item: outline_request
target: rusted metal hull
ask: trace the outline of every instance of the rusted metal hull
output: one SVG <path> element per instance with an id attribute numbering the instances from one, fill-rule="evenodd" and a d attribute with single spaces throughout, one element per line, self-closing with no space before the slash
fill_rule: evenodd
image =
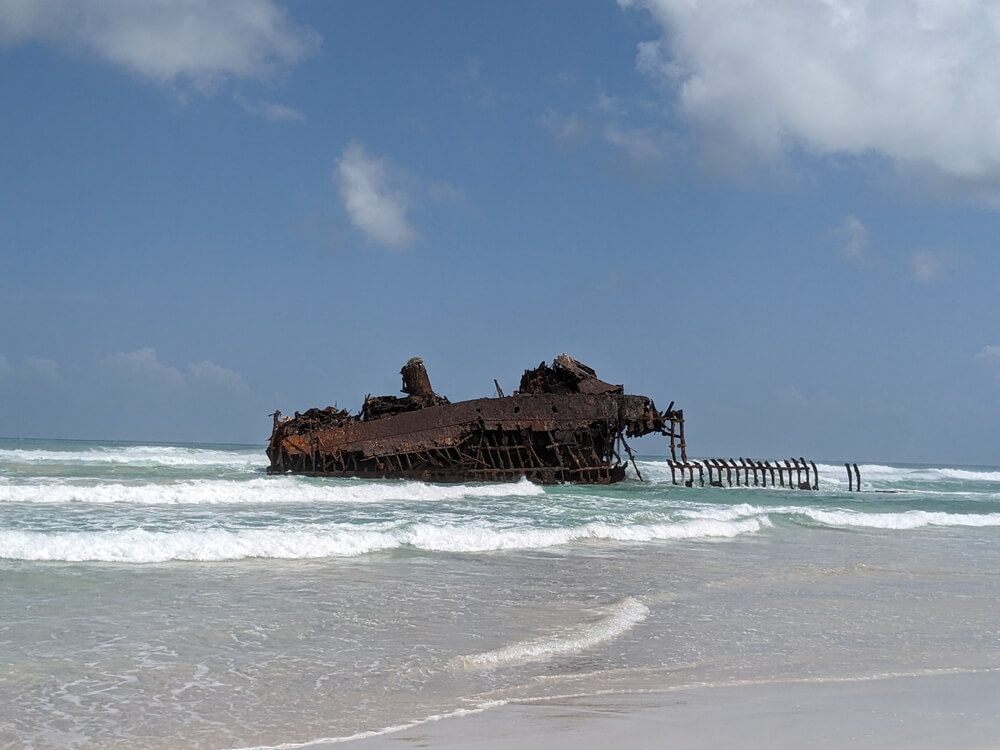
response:
<path id="1" fill-rule="evenodd" d="M 606 484 L 619 481 L 625 477 L 625 464 L 619 450 L 619 426 L 627 415 L 642 415 L 652 402 L 642 396 L 611 394 L 543 394 L 481 399 L 427 408 L 369 422 L 354 423 L 272 441 L 268 451 L 272 471 L 332 476 L 395 477 L 441 482 L 518 480 L 521 476 L 539 483 L 573 482 Z"/>
<path id="2" fill-rule="evenodd" d="M 656 432 L 670 435 L 673 450 L 675 424 L 683 420 L 681 412 L 658 413 L 649 397 L 624 394 L 621 386 L 611 386 L 594 378 L 590 369 L 566 357 L 564 366 L 527 371 L 521 389 L 540 391 L 451 403 L 432 392 L 428 381 L 420 389 L 424 406 L 410 398 L 368 397 L 362 415 L 355 417 L 329 409 L 283 419 L 276 413 L 268 451 L 269 472 L 364 478 L 404 478 L 435 482 L 514 481 L 522 477 L 543 484 L 563 482 L 609 484 L 624 479 L 630 452 L 624 438 Z M 418 379 L 404 367 L 404 387 Z"/>

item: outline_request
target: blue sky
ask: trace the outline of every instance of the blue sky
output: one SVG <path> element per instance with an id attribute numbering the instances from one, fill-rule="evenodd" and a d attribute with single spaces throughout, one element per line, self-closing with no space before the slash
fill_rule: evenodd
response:
<path id="1" fill-rule="evenodd" d="M 512 391 L 523 370 L 566 351 L 608 379 L 686 410 L 690 451 L 698 455 L 806 456 L 826 460 L 1000 463 L 1000 307 L 997 303 L 1000 186 L 1000 8 L 972 0 L 633 0 L 629 2 L 278 2 L 274 0 L 0 0 L 0 434 L 15 437 L 264 442 L 272 412 L 335 404 L 357 410 L 366 393 L 396 394 L 406 358 L 423 356 L 436 389 L 454 400 L 492 394 L 494 377 Z M 666 444 L 646 439 L 641 450 L 662 453 Z"/>

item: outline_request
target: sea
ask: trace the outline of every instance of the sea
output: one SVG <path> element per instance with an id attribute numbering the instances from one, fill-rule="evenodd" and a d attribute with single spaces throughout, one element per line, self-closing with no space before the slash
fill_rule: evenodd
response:
<path id="1" fill-rule="evenodd" d="M 843 462 L 818 462 L 818 491 L 764 487 L 686 487 L 673 484 L 666 459 L 640 456 L 628 479 L 614 486 L 537 486 L 524 481 L 502 484 L 437 484 L 267 475 L 263 445 L 204 445 L 0 439 L 0 746 L 24 748 L 291 748 L 338 745 L 500 705 L 570 696 L 667 691 L 691 687 L 1000 671 L 1000 467 L 860 463 L 861 491 L 851 492 Z"/>

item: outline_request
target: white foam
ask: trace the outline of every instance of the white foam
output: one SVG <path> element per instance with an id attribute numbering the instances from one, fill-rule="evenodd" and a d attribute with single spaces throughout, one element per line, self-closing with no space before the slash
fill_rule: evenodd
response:
<path id="1" fill-rule="evenodd" d="M 880 464 L 859 464 L 859 471 L 864 482 L 869 483 L 931 482 L 950 481 L 966 481 L 990 483 L 1000 483 L 1000 471 L 990 468 L 911 466 L 892 466 Z M 847 484 L 845 467 L 841 465 L 817 464 L 822 477 L 828 477 L 839 483 Z"/>
<path id="2" fill-rule="evenodd" d="M 102 446 L 84 450 L 0 449 L 0 461 L 31 464 L 75 464 L 98 465 L 102 464 L 147 467 L 163 466 L 169 467 L 226 466 L 239 469 L 251 468 L 262 469 L 268 465 L 263 450 L 253 453 L 211 448 L 176 446 L 155 446 L 137 445 L 133 446 Z"/>
<path id="3" fill-rule="evenodd" d="M 418 482 L 375 482 L 347 481 L 333 482 L 288 476 L 236 480 L 206 479 L 163 483 L 84 482 L 63 480 L 35 479 L 28 483 L 7 482 L 0 485 L 0 502 L 38 503 L 42 504 L 67 503 L 162 505 L 233 504 L 262 504 L 296 502 L 317 503 L 371 503 L 405 501 L 431 502 L 471 498 L 531 497 L 544 494 L 544 489 L 525 480 L 507 484 L 437 485 Z"/>
<path id="4" fill-rule="evenodd" d="M 645 605 L 630 596 L 608 608 L 598 620 L 580 624 L 562 633 L 516 642 L 494 650 L 457 657 L 453 663 L 457 666 L 475 669 L 486 669 L 546 660 L 561 655 L 579 653 L 602 643 L 620 636 L 645 619 L 649 611 Z"/>
<path id="5" fill-rule="evenodd" d="M 472 522 L 462 525 L 442 525 L 418 524 L 413 527 L 408 543 L 415 548 L 431 551 L 456 552 L 481 552 L 526 549 L 544 549 L 584 541 L 613 541 L 644 542 L 693 539 L 730 538 L 759 531 L 771 523 L 765 516 L 735 521 L 719 521 L 711 519 L 698 519 L 642 525 L 593 522 L 574 527 L 541 529 L 537 528 L 497 528 L 484 522 Z"/>
<path id="6" fill-rule="evenodd" d="M 907 530 L 931 526 L 950 526 L 981 527 L 1000 526 L 1000 513 L 980 514 L 959 514 L 913 510 L 900 513 L 872 513 L 843 510 L 833 510 L 827 511 L 801 507 L 798 511 L 818 522 L 829 526 L 840 527 L 858 527 L 893 530 Z"/>
<path id="7" fill-rule="evenodd" d="M 232 531 L 223 529 L 163 531 L 149 531 L 139 528 L 119 531 L 49 533 L 14 531 L 0 531 L 0 558 L 41 561 L 146 563 L 176 561 L 217 561 L 253 558 L 300 559 L 359 555 L 392 546 L 392 536 L 377 532 L 276 530 L 262 529 Z"/>
<path id="8" fill-rule="evenodd" d="M 588 540 L 605 540 L 643 542 L 662 540 L 727 538 L 758 531 L 769 523 L 764 517 L 722 523 L 707 519 L 643 526 L 618 526 L 599 522 L 569 529 L 499 528 L 481 520 L 460 524 L 404 523 L 289 525 L 278 528 L 242 529 L 183 529 L 168 531 L 150 531 L 140 528 L 100 531 L 49 532 L 12 530 L 0 531 L 0 558 L 45 561 L 90 561 L 144 563 L 172 561 L 216 561 L 252 558 L 296 559 L 357 556 L 380 551 L 405 548 L 437 552 L 470 553 L 548 548 Z"/>

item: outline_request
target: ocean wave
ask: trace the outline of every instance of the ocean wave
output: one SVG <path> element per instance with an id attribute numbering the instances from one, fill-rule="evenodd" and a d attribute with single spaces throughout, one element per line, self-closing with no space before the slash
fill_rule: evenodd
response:
<path id="1" fill-rule="evenodd" d="M 287 530 L 243 530 L 235 531 L 219 529 L 170 531 L 150 531 L 139 528 L 119 531 L 46 533 L 42 532 L 0 531 L 0 558 L 35 561 L 149 563 L 175 561 L 191 561 L 212 562 L 253 558 L 300 559 L 359 555 L 385 548 L 389 541 L 386 535 L 375 532 L 330 532 L 324 533 Z"/>
<path id="2" fill-rule="evenodd" d="M 296 502 L 319 503 L 371 503 L 405 501 L 429 502 L 471 498 L 529 497 L 544 494 L 544 489 L 525 480 L 504 484 L 439 485 L 413 481 L 401 482 L 366 482 L 350 480 L 333 482 L 308 478 L 283 476 L 236 480 L 198 479 L 167 483 L 86 482 L 63 480 L 34 480 L 28 483 L 7 482 L 0 485 L 0 502 L 38 503 L 42 504 L 77 503 L 157 505 L 238 504 L 262 504 Z"/>
<path id="3" fill-rule="evenodd" d="M 915 510 L 898 513 L 875 513 L 844 510 L 821 510 L 801 507 L 798 511 L 815 521 L 828 526 L 844 528 L 855 527 L 891 530 L 908 530 L 931 526 L 982 527 L 1000 526 L 1000 513 L 978 514 L 961 514 Z"/>
<path id="4" fill-rule="evenodd" d="M 574 528 L 552 529 L 524 528 L 501 528 L 481 520 L 460 524 L 402 523 L 360 524 L 335 523 L 313 526 L 293 526 L 252 529 L 184 529 L 163 531 L 134 528 L 122 530 L 55 532 L 11 530 L 0 531 L 0 558 L 39 561 L 147 563 L 173 561 L 197 561 L 210 562 L 253 558 L 304 559 L 331 557 L 350 557 L 403 548 L 434 552 L 473 553 L 551 548 L 575 542 L 602 540 L 641 542 L 664 540 L 729 538 L 756 532 L 770 522 L 757 518 L 725 523 L 707 519 L 649 526 L 617 526 L 605 523 L 593 523 Z"/>
<path id="5" fill-rule="evenodd" d="M 145 467 L 228 467 L 238 469 L 263 469 L 268 465 L 262 449 L 257 453 L 242 452 L 217 448 L 176 446 L 137 446 L 102 446 L 81 450 L 57 450 L 10 448 L 0 449 L 0 461 L 24 464 L 59 464 L 106 465 Z"/>
<path id="6" fill-rule="evenodd" d="M 994 468 L 913 466 L 893 466 L 881 464 L 859 464 L 858 466 L 863 482 L 879 484 L 908 483 L 967 482 L 1000 483 L 1000 471 Z M 847 484 L 846 470 L 843 464 L 837 465 L 817 464 L 822 479 L 825 475 L 837 483 Z"/>
<path id="7" fill-rule="evenodd" d="M 643 525 L 593 522 L 574 527 L 554 528 L 498 528 L 485 522 L 478 521 L 462 525 L 441 525 L 419 524 L 414 526 L 407 543 L 416 548 L 429 551 L 452 552 L 480 552 L 550 548 L 583 541 L 615 541 L 643 543 L 657 541 L 733 538 L 758 532 L 763 528 L 771 525 L 766 516 L 732 521 L 701 519 Z"/>
<path id="8" fill-rule="evenodd" d="M 635 598 L 628 597 L 607 608 L 599 619 L 579 624 L 563 633 L 516 642 L 494 650 L 456 657 L 452 664 L 461 667 L 475 669 L 486 669 L 546 660 L 561 655 L 579 653 L 620 636 L 644 620 L 649 612 L 648 608 Z"/>

